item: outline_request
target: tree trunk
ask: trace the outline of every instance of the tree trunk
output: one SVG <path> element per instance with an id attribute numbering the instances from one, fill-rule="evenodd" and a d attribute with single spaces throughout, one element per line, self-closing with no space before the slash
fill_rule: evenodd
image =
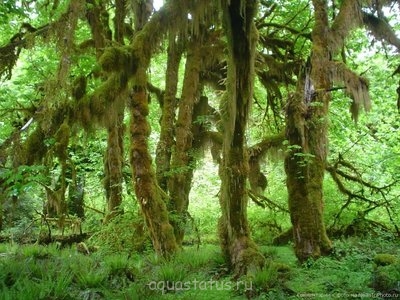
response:
<path id="1" fill-rule="evenodd" d="M 194 106 L 199 94 L 199 74 L 201 66 L 201 46 L 198 38 L 194 37 L 190 43 L 189 41 L 182 94 L 179 104 L 179 109 L 176 127 L 175 146 L 172 157 L 171 164 L 171 170 L 172 174 L 168 182 L 168 188 L 171 200 L 170 213 L 177 243 L 180 247 L 182 243 L 184 235 L 184 228 L 187 217 L 187 211 L 189 203 L 189 195 L 193 173 L 194 154 L 192 149 L 193 137 L 192 127 Z"/>
<path id="2" fill-rule="evenodd" d="M 168 178 L 168 173 L 170 170 L 170 164 L 172 149 L 174 142 L 175 112 L 177 103 L 176 98 L 178 79 L 179 64 L 181 59 L 181 51 L 178 45 L 175 41 L 176 35 L 170 32 L 169 42 L 167 62 L 165 94 L 163 98 L 162 111 L 162 115 L 160 125 L 160 138 L 157 145 L 156 158 L 156 173 L 159 186 L 167 193 L 168 188 L 167 184 Z"/>
<path id="3" fill-rule="evenodd" d="M 107 147 L 104 165 L 105 172 L 104 185 L 106 193 L 107 207 L 107 213 L 105 221 L 109 220 L 117 214 L 122 212 L 120 206 L 122 202 L 122 188 L 123 176 L 122 172 L 123 162 L 123 110 L 124 110 L 122 106 L 122 112 L 118 113 L 111 125 L 108 129 Z"/>
<path id="4" fill-rule="evenodd" d="M 223 103 L 223 157 L 220 166 L 221 187 L 220 196 L 220 203 L 222 211 L 222 215 L 219 221 L 219 232 L 222 250 L 234 273 L 237 277 L 247 273 L 249 269 L 262 267 L 264 263 L 264 258 L 260 253 L 251 238 L 247 218 L 247 208 L 248 196 L 246 190 L 246 182 L 248 175 L 248 160 L 245 142 L 245 134 L 250 106 L 252 101 L 253 89 L 254 62 L 256 35 L 253 20 L 257 6 L 256 1 L 231 0 L 224 7 L 224 22 L 228 43 L 229 56 L 228 67 L 227 93 Z"/>
<path id="5" fill-rule="evenodd" d="M 327 236 L 323 218 L 323 183 L 327 151 L 327 117 L 330 95 L 328 91 L 331 86 L 329 75 L 324 66 L 328 65 L 330 58 L 327 35 L 329 29 L 328 24 L 326 1 L 313 1 L 315 12 L 315 23 L 313 31 L 313 46 L 311 60 L 311 71 L 307 70 L 305 86 L 304 91 L 295 95 L 289 99 L 286 120 L 286 133 L 289 144 L 289 152 L 285 160 L 285 169 L 287 176 L 287 185 L 289 197 L 289 206 L 293 228 L 295 253 L 299 260 L 303 261 L 309 258 L 317 258 L 322 255 L 329 253 L 331 249 L 331 243 Z"/>
<path id="6" fill-rule="evenodd" d="M 136 80 L 136 85 L 133 89 L 130 106 L 131 119 L 130 124 L 131 144 L 130 159 L 136 195 L 140 205 L 148 229 L 152 240 L 153 246 L 157 254 L 164 257 L 168 257 L 177 250 L 177 246 L 174 234 L 174 230 L 169 221 L 168 212 L 163 197 L 163 192 L 157 184 L 155 173 L 152 167 L 152 161 L 148 147 L 148 138 L 150 134 L 150 125 L 146 119 L 149 113 L 148 102 L 148 96 L 146 90 L 146 76 L 145 71 L 142 67 L 138 72 Z"/>
<path id="7" fill-rule="evenodd" d="M 69 214 L 74 215 L 82 219 L 86 218 L 85 217 L 84 204 L 84 198 L 85 180 L 84 176 L 80 175 L 76 178 L 73 178 L 72 182 L 70 183 L 68 189 L 69 187 L 68 195 L 69 193 L 68 206 L 68 210 Z"/>

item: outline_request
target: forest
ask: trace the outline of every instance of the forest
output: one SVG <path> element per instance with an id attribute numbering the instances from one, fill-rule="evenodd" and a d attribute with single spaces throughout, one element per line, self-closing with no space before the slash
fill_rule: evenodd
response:
<path id="1" fill-rule="evenodd" d="M 0 239 L 0 299 L 91 299 L 367 299 L 400 297 L 400 19 L 400 1 L 392 0 L 60 0 L 0 0 Z"/>

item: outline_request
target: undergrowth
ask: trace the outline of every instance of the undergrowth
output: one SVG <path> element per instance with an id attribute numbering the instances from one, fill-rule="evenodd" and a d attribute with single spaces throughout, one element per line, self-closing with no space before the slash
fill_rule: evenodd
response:
<path id="1" fill-rule="evenodd" d="M 335 251 L 329 256 L 299 264 L 290 245 L 281 247 L 265 246 L 260 248 L 267 260 L 263 269 L 251 272 L 237 281 L 233 281 L 228 268 L 225 264 L 218 246 L 212 244 L 186 247 L 172 259 L 167 261 L 154 255 L 151 251 L 142 254 L 135 252 L 122 254 L 110 253 L 108 248 L 86 255 L 78 252 L 75 247 L 60 249 L 55 245 L 44 246 L 36 245 L 21 246 L 8 244 L 0 244 L 0 299 L 175 299 L 330 299 L 334 297 L 342 299 L 371 298 L 389 294 L 399 297 L 400 281 L 400 252 L 399 241 L 374 238 L 352 238 L 343 240 L 335 240 Z"/>

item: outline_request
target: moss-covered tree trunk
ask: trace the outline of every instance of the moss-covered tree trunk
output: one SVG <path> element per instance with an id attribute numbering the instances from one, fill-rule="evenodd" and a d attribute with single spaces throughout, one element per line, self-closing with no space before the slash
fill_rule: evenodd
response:
<path id="1" fill-rule="evenodd" d="M 122 109 L 122 113 L 116 113 L 117 117 L 112 122 L 111 126 L 108 127 L 107 132 L 107 146 L 104 164 L 105 173 L 104 184 L 106 193 L 107 207 L 107 212 L 106 221 L 122 211 L 120 207 L 122 200 L 122 190 L 123 174 L 122 176 L 123 158 L 123 108 Z"/>
<path id="2" fill-rule="evenodd" d="M 85 185 L 85 179 L 83 175 L 78 175 L 74 174 L 72 177 L 72 181 L 69 185 L 68 190 L 69 199 L 68 200 L 68 210 L 69 214 L 74 215 L 82 219 L 86 218 L 85 217 L 84 203 Z"/>
<path id="3" fill-rule="evenodd" d="M 179 102 L 179 109 L 178 116 L 175 128 L 175 146 L 171 161 L 171 175 L 168 182 L 168 188 L 171 200 L 170 207 L 171 218 L 174 229 L 177 244 L 181 246 L 184 236 L 184 227 L 187 217 L 187 211 L 189 203 L 189 196 L 193 174 L 193 164 L 194 162 L 192 145 L 193 141 L 193 134 L 192 129 L 194 105 L 199 95 L 199 74 L 201 66 L 201 46 L 198 37 L 193 37 L 188 46 L 184 77 L 183 82 L 182 96 Z"/>
<path id="4" fill-rule="evenodd" d="M 245 134 L 249 111 L 253 93 L 255 43 L 257 39 L 257 34 L 253 23 L 253 19 L 256 11 L 257 1 L 249 1 L 231 0 L 224 4 L 224 24 L 228 41 L 229 58 L 228 63 L 228 74 L 226 96 L 223 104 L 223 155 L 220 170 L 221 183 L 220 200 L 222 215 L 219 221 L 219 233 L 223 252 L 234 273 L 239 276 L 247 273 L 249 268 L 259 268 L 264 264 L 264 258 L 260 253 L 251 238 L 247 218 L 247 208 L 248 196 L 246 190 L 246 183 L 249 168 L 245 142 Z"/>
<path id="5" fill-rule="evenodd" d="M 121 101 L 119 94 L 115 94 L 115 98 L 113 102 L 119 105 L 112 105 L 109 114 L 104 118 L 107 131 L 107 147 L 104 156 L 104 172 L 105 176 L 103 182 L 103 186 L 105 191 L 107 206 L 107 213 L 104 221 L 107 222 L 118 213 L 121 212 L 120 207 L 122 200 L 122 189 L 123 177 L 122 173 L 123 161 L 123 141 L 124 129 L 123 125 L 124 109 L 124 101 Z M 106 9 L 103 3 L 97 3 L 87 0 L 91 5 L 87 12 L 87 16 L 94 41 L 97 59 L 99 60 L 106 46 L 113 39 L 109 23 L 109 17 Z M 116 6 L 114 21 L 114 41 L 120 45 L 124 45 L 124 20 L 126 13 L 126 0 L 116 0 L 115 4 Z M 106 74 L 103 79 L 106 79 Z"/>
<path id="6" fill-rule="evenodd" d="M 152 167 L 152 159 L 148 147 L 148 138 L 150 134 L 150 125 L 147 119 L 149 113 L 148 100 L 148 95 L 146 89 L 146 72 L 142 67 L 138 72 L 131 99 L 130 108 L 131 119 L 130 124 L 131 146 L 130 159 L 136 195 L 146 222 L 156 253 L 166 258 L 177 250 L 177 246 L 172 225 L 170 224 L 166 205 L 163 198 L 163 192 L 157 184 L 155 173 Z"/>
<path id="7" fill-rule="evenodd" d="M 176 35 L 170 31 L 167 61 L 165 92 L 162 105 L 162 114 L 160 124 L 160 137 L 157 145 L 156 158 L 156 171 L 158 184 L 166 193 L 168 189 L 167 183 L 168 181 L 168 173 L 170 170 L 170 163 L 173 145 L 174 145 L 175 125 L 175 112 L 177 104 L 176 98 L 177 90 L 179 65 L 181 58 L 181 51 L 176 41 Z"/>
<path id="8" fill-rule="evenodd" d="M 312 35 L 313 39 L 313 44 L 311 60 L 311 69 L 307 75 L 304 91 L 298 93 L 289 99 L 286 121 L 287 125 L 286 133 L 289 144 L 289 152 L 285 160 L 285 169 L 287 177 L 287 185 L 289 197 L 289 206 L 293 228 L 295 253 L 299 260 L 303 261 L 309 258 L 316 258 L 331 251 L 331 243 L 326 233 L 323 217 L 323 183 L 328 144 L 327 135 L 327 116 L 330 97 L 329 90 L 331 86 L 329 73 L 325 67 L 329 64 L 330 56 L 328 45 L 328 21 L 326 1 L 313 1 L 315 13 L 315 23 Z"/>
<path id="9" fill-rule="evenodd" d="M 146 71 L 150 62 L 150 52 L 148 52 L 149 40 L 142 37 L 145 36 L 143 25 L 151 14 L 152 0 L 136 1 L 133 3 L 136 17 L 135 22 L 135 28 L 142 31 L 137 33 L 135 48 L 137 51 L 138 67 L 135 77 L 129 104 L 130 116 L 130 160 L 136 197 L 139 204 L 156 253 L 163 257 L 168 257 L 178 250 L 172 225 L 170 223 L 166 203 L 166 193 L 158 186 L 155 172 L 152 165 L 152 159 L 148 145 L 151 128 L 147 118 L 149 114 L 149 99 L 147 91 L 147 76 Z"/>

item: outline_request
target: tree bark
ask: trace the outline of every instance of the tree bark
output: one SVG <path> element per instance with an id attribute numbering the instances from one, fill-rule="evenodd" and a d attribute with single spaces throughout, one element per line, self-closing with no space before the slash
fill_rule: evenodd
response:
<path id="1" fill-rule="evenodd" d="M 300 262 L 312 258 L 317 258 L 322 255 L 329 253 L 331 249 L 331 242 L 327 236 L 323 218 L 323 183 L 327 152 L 327 117 L 330 98 L 329 90 L 331 86 L 329 75 L 325 67 L 329 63 L 330 55 L 328 44 L 328 36 L 329 28 L 326 1 L 313 0 L 315 15 L 315 25 L 312 33 L 313 41 L 311 60 L 311 71 L 306 75 L 310 77 L 308 87 L 289 98 L 286 117 L 286 135 L 289 142 L 289 152 L 285 160 L 285 169 L 287 177 L 287 185 L 289 197 L 289 206 L 293 228 L 295 253 Z"/>
<path id="2" fill-rule="evenodd" d="M 139 49 L 138 62 L 139 67 L 136 73 L 133 90 L 131 95 L 130 110 L 131 119 L 130 122 L 131 147 L 130 152 L 130 159 L 136 196 L 140 206 L 155 250 L 157 254 L 163 257 L 169 257 L 177 250 L 177 246 L 172 225 L 170 223 L 166 203 L 166 195 L 157 183 L 155 171 L 152 166 L 152 160 L 148 145 L 148 140 L 151 129 L 150 124 L 147 119 L 149 112 L 149 100 L 146 88 L 147 84 L 147 77 L 146 70 L 150 62 L 150 58 L 144 51 L 146 40 L 141 40 L 142 45 Z M 135 22 L 135 29 L 143 31 L 142 29 L 152 11 L 146 8 L 152 7 L 153 0 L 147 0 L 136 3 L 134 8 L 136 17 Z"/>
<path id="3" fill-rule="evenodd" d="M 107 207 L 107 213 L 105 221 L 109 220 L 122 211 L 120 208 L 122 201 L 122 187 L 123 177 L 122 173 L 123 161 L 123 132 L 124 134 L 123 125 L 123 107 L 121 113 L 118 113 L 116 118 L 108 129 L 107 147 L 104 165 L 105 172 L 104 185 L 106 193 Z"/>
<path id="4" fill-rule="evenodd" d="M 168 182 L 168 188 L 171 200 L 170 213 L 177 243 L 181 247 L 184 235 L 184 228 L 187 217 L 187 211 L 189 203 L 189 196 L 193 174 L 194 152 L 192 147 L 193 141 L 193 114 L 195 103 L 199 95 L 199 76 L 201 65 L 201 47 L 199 37 L 193 37 L 191 42 L 189 42 L 183 84 L 182 95 L 179 104 L 179 111 L 176 125 L 175 146 L 172 156 L 171 165 L 171 175 Z"/>
<path id="5" fill-rule="evenodd" d="M 176 35 L 170 32 L 168 52 L 167 63 L 165 93 L 163 98 L 161 122 L 160 123 L 160 138 L 157 145 L 156 156 L 156 173 L 159 186 L 166 192 L 168 191 L 167 180 L 168 182 L 168 173 L 170 170 L 170 163 L 175 132 L 174 133 L 175 121 L 175 112 L 177 104 L 176 97 L 178 81 L 179 64 L 181 59 L 181 51 L 178 45 L 175 41 Z"/>
<path id="6" fill-rule="evenodd" d="M 163 192 L 157 184 L 155 173 L 152 167 L 152 161 L 148 146 L 148 138 L 150 134 L 150 125 L 147 119 L 149 112 L 148 101 L 148 97 L 146 89 L 146 71 L 142 68 L 139 69 L 131 99 L 130 108 L 131 119 L 130 124 L 131 146 L 130 159 L 136 195 L 138 200 L 148 229 L 152 240 L 153 246 L 157 254 L 164 257 L 168 257 L 177 250 L 177 246 L 174 234 L 174 230 L 169 221 L 168 212 L 163 197 Z"/>
<path id="7" fill-rule="evenodd" d="M 220 196 L 220 203 L 222 211 L 222 215 L 219 221 L 219 233 L 222 250 L 228 262 L 236 277 L 246 274 L 250 269 L 263 267 L 264 259 L 251 238 L 247 218 L 247 208 L 248 196 L 246 190 L 246 182 L 248 175 L 248 160 L 245 142 L 245 134 L 250 106 L 252 101 L 253 89 L 254 62 L 256 35 L 253 19 L 257 5 L 257 1 L 248 1 L 232 0 L 224 4 L 224 24 L 228 42 L 229 57 L 228 66 L 228 76 L 226 93 L 223 105 L 223 157 L 220 166 L 221 187 Z"/>
<path id="8" fill-rule="evenodd" d="M 68 193 L 69 197 L 68 202 L 68 210 L 69 214 L 74 215 L 75 215 L 83 220 L 85 218 L 84 203 L 84 195 L 85 183 L 85 179 L 83 175 L 79 175 L 74 178 L 72 178 L 72 182 L 69 185 L 69 189 Z"/>

